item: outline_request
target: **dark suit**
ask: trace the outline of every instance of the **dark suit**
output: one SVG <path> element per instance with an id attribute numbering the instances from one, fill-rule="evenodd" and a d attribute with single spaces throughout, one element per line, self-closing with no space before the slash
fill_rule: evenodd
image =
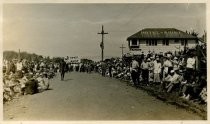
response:
<path id="1" fill-rule="evenodd" d="M 66 63 L 63 59 L 60 64 L 60 70 L 61 76 L 61 80 L 64 80 L 64 77 L 66 69 Z"/>

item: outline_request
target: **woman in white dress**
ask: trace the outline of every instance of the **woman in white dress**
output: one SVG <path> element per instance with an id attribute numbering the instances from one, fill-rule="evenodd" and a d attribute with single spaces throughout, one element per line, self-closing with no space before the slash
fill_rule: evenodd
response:
<path id="1" fill-rule="evenodd" d="M 160 61 L 159 58 L 156 58 L 156 62 L 154 62 L 154 81 L 152 82 L 156 83 L 160 83 L 161 82 L 160 77 L 161 70 L 162 66 Z"/>

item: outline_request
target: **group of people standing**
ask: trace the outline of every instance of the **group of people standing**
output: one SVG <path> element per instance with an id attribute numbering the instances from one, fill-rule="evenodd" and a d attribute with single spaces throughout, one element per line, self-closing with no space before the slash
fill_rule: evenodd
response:
<path id="1" fill-rule="evenodd" d="M 196 56 L 192 54 L 191 54 L 184 58 L 185 57 L 180 57 L 169 54 L 170 55 L 162 56 L 157 55 L 151 56 L 144 56 L 143 60 L 139 62 L 138 58 L 133 58 L 132 62 L 131 63 L 131 76 L 134 86 L 138 87 L 140 85 L 147 85 L 147 86 L 160 84 L 158 85 L 162 86 L 159 89 L 167 92 L 171 92 L 177 88 L 182 98 L 189 99 L 195 97 L 193 98 L 198 98 L 199 94 L 200 96 L 202 92 L 206 90 L 207 83 L 206 78 L 207 78 L 205 72 L 198 72 L 196 69 Z M 206 99 L 206 95 L 202 97 L 205 97 L 205 98 L 202 99 Z"/>
<path id="2" fill-rule="evenodd" d="M 207 77 L 205 71 L 197 71 L 197 62 L 196 55 L 192 53 L 187 55 L 175 55 L 169 52 L 165 54 L 150 54 L 138 56 L 132 56 L 131 59 L 133 60 L 126 61 L 124 58 L 123 60 L 119 59 L 111 59 L 106 61 L 100 62 L 99 67 L 99 72 L 104 76 L 114 77 L 119 79 L 126 80 L 131 80 L 132 84 L 137 88 L 143 86 L 149 86 L 159 87 L 158 90 L 170 93 L 175 91 L 179 92 L 180 96 L 186 99 L 203 97 L 204 101 L 206 100 Z"/>
<path id="3" fill-rule="evenodd" d="M 179 70 L 184 71 L 186 72 L 185 77 L 189 82 L 189 75 L 194 75 L 195 73 L 195 57 L 193 56 L 188 57 L 186 60 L 182 57 L 179 58 L 175 56 L 170 55 L 166 56 L 162 56 L 157 55 L 153 56 L 149 56 L 151 57 L 145 56 L 142 61 L 139 62 L 136 58 L 133 58 L 131 65 L 131 74 L 133 81 L 135 85 L 140 83 L 139 81 L 139 77 L 143 78 L 142 79 L 142 83 L 150 84 L 151 83 L 155 83 L 157 84 L 162 82 L 168 75 L 168 74 L 179 71 Z"/>

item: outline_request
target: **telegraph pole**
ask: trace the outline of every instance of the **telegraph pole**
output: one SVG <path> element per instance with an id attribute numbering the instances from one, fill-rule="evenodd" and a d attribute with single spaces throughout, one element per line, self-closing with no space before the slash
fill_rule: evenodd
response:
<path id="1" fill-rule="evenodd" d="M 18 60 L 19 62 L 21 58 L 20 57 L 20 48 L 19 51 L 18 56 Z"/>
<path id="2" fill-rule="evenodd" d="M 103 28 L 103 24 L 102 26 L 102 30 L 101 33 L 97 33 L 102 35 L 102 41 L 100 45 L 102 51 L 101 54 L 102 60 L 103 62 L 104 56 L 104 35 L 109 33 L 105 33 Z"/>
<path id="3" fill-rule="evenodd" d="M 123 57 L 123 49 L 127 47 L 125 47 L 124 48 L 123 43 L 121 47 L 120 47 L 122 50 L 122 59 Z"/>

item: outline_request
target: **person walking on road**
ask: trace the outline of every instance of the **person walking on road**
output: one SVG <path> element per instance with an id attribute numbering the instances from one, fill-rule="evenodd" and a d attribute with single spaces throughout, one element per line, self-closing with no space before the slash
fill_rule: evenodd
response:
<path id="1" fill-rule="evenodd" d="M 105 76 L 106 72 L 106 64 L 103 60 L 101 63 L 102 76 L 106 77 Z"/>
<path id="2" fill-rule="evenodd" d="M 64 79 L 66 68 L 66 63 L 62 58 L 60 65 L 60 69 L 61 77 L 61 81 L 65 80 Z"/>
<path id="3" fill-rule="evenodd" d="M 109 69 L 109 76 L 112 77 L 112 63 L 110 62 L 108 67 Z"/>

